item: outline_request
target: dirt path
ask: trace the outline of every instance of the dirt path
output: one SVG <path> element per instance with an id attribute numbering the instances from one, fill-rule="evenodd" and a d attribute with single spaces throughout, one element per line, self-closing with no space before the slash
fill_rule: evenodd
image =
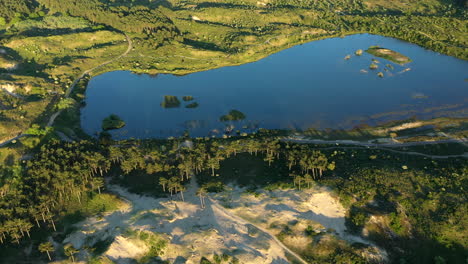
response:
<path id="1" fill-rule="evenodd" d="M 253 223 L 239 217 L 231 213 L 221 206 L 214 200 L 212 198 L 208 197 L 208 199 L 214 207 L 223 212 L 233 220 L 239 223 L 244 225 L 249 224 L 255 227 L 262 232 L 266 234 L 280 246 L 285 251 L 293 256 L 302 263 L 304 264 L 308 264 L 308 262 L 303 259 L 297 254 L 284 245 L 281 241 L 276 238 L 276 236 L 267 230 Z"/>
<path id="2" fill-rule="evenodd" d="M 311 139 L 289 138 L 285 138 L 281 141 L 297 143 L 300 144 L 336 144 L 337 146 L 321 148 L 322 149 L 357 149 L 370 148 L 393 152 L 395 153 L 420 156 L 436 159 L 458 158 L 460 157 L 464 158 L 468 158 L 468 153 L 461 154 L 457 155 L 432 155 L 418 152 L 410 151 L 401 151 L 390 148 L 404 147 L 419 146 L 436 144 L 451 143 L 456 143 L 465 144 L 465 142 L 457 139 L 453 139 L 434 141 L 409 142 L 405 143 L 386 143 L 380 144 L 347 140 L 325 140 Z M 357 147 L 339 146 L 339 144 L 348 145 L 353 145 Z"/>
<path id="3" fill-rule="evenodd" d="M 126 51 L 120 55 L 112 59 L 97 66 L 92 68 L 85 71 L 79 76 L 75 79 L 66 92 L 64 98 L 69 98 L 74 89 L 79 81 L 87 75 L 97 69 L 114 62 L 128 55 L 128 54 L 133 48 L 133 43 L 131 39 L 128 35 L 124 33 L 127 41 L 128 43 L 128 47 Z M 28 134 L 21 134 L 17 136 L 6 140 L 2 142 L 0 142 L 0 147 L 2 147 L 22 137 L 29 136 Z M 53 124 L 55 120 L 62 112 L 62 110 L 59 110 L 51 115 L 48 122 L 46 126 L 50 128 Z"/>
<path id="4" fill-rule="evenodd" d="M 27 136 L 30 136 L 27 134 L 21 134 L 19 135 L 14 137 L 6 140 L 0 143 L 0 147 L 3 147 L 12 142 L 20 138 Z"/>
<path id="5" fill-rule="evenodd" d="M 130 37 L 125 33 L 124 32 L 128 45 L 128 47 L 126 51 L 122 54 L 95 67 L 87 70 L 83 72 L 80 76 L 76 78 L 70 86 L 66 93 L 64 98 L 69 98 L 74 89 L 80 80 L 93 71 L 107 65 L 116 61 L 127 55 L 133 48 L 133 43 Z M 59 110 L 50 117 L 46 127 L 48 127 L 52 126 L 56 118 L 60 115 L 63 110 Z"/>

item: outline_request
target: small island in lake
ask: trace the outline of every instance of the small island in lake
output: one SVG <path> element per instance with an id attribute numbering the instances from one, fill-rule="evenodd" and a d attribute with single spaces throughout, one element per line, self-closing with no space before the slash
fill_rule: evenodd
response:
<path id="1" fill-rule="evenodd" d="M 164 96 L 164 100 L 161 104 L 162 107 L 165 108 L 175 108 L 179 107 L 181 103 L 179 99 L 175 96 L 170 95 L 166 95 Z"/>
<path id="2" fill-rule="evenodd" d="M 187 102 L 189 101 L 193 101 L 194 99 L 194 97 L 192 96 L 183 96 L 182 99 Z"/>
<path id="3" fill-rule="evenodd" d="M 123 127 L 125 126 L 125 122 L 118 116 L 114 114 L 111 114 L 109 117 L 105 118 L 102 122 L 102 129 L 105 131 L 122 128 Z"/>
<path id="4" fill-rule="evenodd" d="M 398 64 L 405 64 L 411 62 L 412 60 L 408 57 L 402 54 L 395 51 L 377 46 L 371 46 L 370 48 L 366 50 L 366 52 L 377 57 L 383 58 Z"/>
<path id="5" fill-rule="evenodd" d="M 226 115 L 224 115 L 220 117 L 220 121 L 238 121 L 242 120 L 246 118 L 245 114 L 237 110 L 232 110 Z"/>
<path id="6" fill-rule="evenodd" d="M 200 105 L 196 102 L 193 102 L 185 106 L 185 108 L 196 108 Z"/>

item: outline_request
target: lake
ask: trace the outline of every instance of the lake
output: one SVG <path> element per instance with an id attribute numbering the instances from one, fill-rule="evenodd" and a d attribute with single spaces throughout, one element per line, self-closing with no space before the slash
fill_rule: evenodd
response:
<path id="1" fill-rule="evenodd" d="M 112 114 L 116 114 L 126 122 L 126 127 L 111 132 L 115 139 L 136 138 L 163 138 L 182 135 L 186 130 L 193 136 L 221 135 L 226 129 L 250 132 L 259 128 L 303 130 L 309 128 L 326 129 L 348 129 L 361 124 L 375 125 L 385 121 L 406 119 L 412 117 L 424 119 L 442 116 L 467 116 L 468 94 L 468 62 L 433 52 L 412 44 L 395 39 L 374 35 L 361 34 L 338 38 L 334 38 L 311 42 L 284 50 L 259 61 L 238 66 L 226 67 L 180 76 L 161 74 L 156 76 L 138 75 L 125 71 L 110 72 L 95 77 L 90 80 L 86 93 L 86 106 L 81 109 L 81 125 L 85 132 L 93 136 L 101 131 L 102 120 Z M 363 52 L 362 57 L 353 54 L 358 49 L 365 50 L 375 44 L 401 53 L 411 58 L 412 62 L 402 66 Z M 245 120 L 220 122 L 221 117 L 232 110 L 237 110 L 245 115 Z M 178 97 L 165 108 L 161 106 L 166 95 Z M 375 70 L 369 70 L 373 58 L 377 59 L 379 68 Z M 193 96 L 193 101 L 184 101 L 182 96 Z M 195 101 L 198 106 L 193 108 L 185 108 Z M 353 55 L 348 61 L 344 59 L 347 54 Z M 377 76 L 378 71 L 384 73 L 384 78 Z"/>

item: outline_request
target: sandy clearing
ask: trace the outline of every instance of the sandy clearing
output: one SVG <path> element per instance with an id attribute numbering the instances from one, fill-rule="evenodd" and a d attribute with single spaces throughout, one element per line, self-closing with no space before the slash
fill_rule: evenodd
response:
<path id="1" fill-rule="evenodd" d="M 201 209 L 199 205 L 199 199 L 195 194 L 197 187 L 193 180 L 185 194 L 186 202 L 172 201 L 166 198 L 158 199 L 133 194 L 118 186 L 109 185 L 108 189 L 128 202 L 129 206 L 109 214 L 101 218 L 89 218 L 78 224 L 79 230 L 69 235 L 64 242 L 71 243 L 82 250 L 87 246 L 91 246 L 98 241 L 114 237 L 114 241 L 104 255 L 117 263 L 126 263 L 130 259 L 140 257 L 148 252 L 148 248 L 142 245 L 136 240 L 126 238 L 124 234 L 126 229 L 143 230 L 166 234 L 170 243 L 162 259 L 178 263 L 199 263 L 202 256 L 211 257 L 214 253 L 221 254 L 225 252 L 238 258 L 241 263 L 274 263 L 278 264 L 289 263 L 282 248 L 270 237 L 266 234 L 261 233 L 254 235 L 249 234 L 249 225 L 234 219 L 223 209 L 207 200 L 207 208 Z M 84 252 L 80 256 L 85 256 Z"/>
<path id="2" fill-rule="evenodd" d="M 241 188 L 234 188 L 219 194 L 211 194 L 206 200 L 207 207 L 203 210 L 199 205 L 199 198 L 195 195 L 197 188 L 196 180 L 192 180 L 185 194 L 186 202 L 174 201 L 168 198 L 157 199 L 130 193 L 120 186 L 108 185 L 108 189 L 127 201 L 127 205 L 100 218 L 92 217 L 76 225 L 79 230 L 67 236 L 63 243 L 71 243 L 80 250 L 82 259 L 88 254 L 84 248 L 91 247 L 98 241 L 114 238 L 113 242 L 103 255 L 118 263 L 126 264 L 130 259 L 138 258 L 146 254 L 149 249 L 142 241 L 125 237 L 126 230 L 145 230 L 163 234 L 169 239 L 169 245 L 161 258 L 172 263 L 199 263 L 202 256 L 210 258 L 214 253 L 219 254 L 225 253 L 236 257 L 242 263 L 273 263 L 277 264 L 290 263 L 286 255 L 291 255 L 305 263 L 301 258 L 276 238 L 275 230 L 268 228 L 273 221 L 285 224 L 295 221 L 299 223 L 292 228 L 304 229 L 308 224 L 323 232 L 333 229 L 337 236 L 351 242 L 370 243 L 361 238 L 347 234 L 344 219 L 346 211 L 326 188 L 316 187 L 306 191 L 288 190 L 261 191 L 259 195 L 247 194 Z M 293 248 L 301 248 L 300 244 L 307 244 L 310 239 L 300 237 L 288 238 L 288 243 L 299 244 Z M 378 257 L 385 258 L 386 253 L 377 248 Z M 221 205 L 229 205 L 229 210 Z"/>
<path id="3" fill-rule="evenodd" d="M 273 225 L 310 221 L 310 223 L 316 223 L 319 228 L 322 232 L 327 231 L 334 233 L 339 237 L 351 243 L 357 242 L 369 245 L 375 253 L 371 256 L 383 260 L 387 259 L 387 253 L 372 243 L 360 237 L 349 234 L 346 230 L 345 221 L 346 210 L 332 194 L 329 189 L 322 187 L 315 186 L 309 189 L 299 191 L 292 189 L 268 191 L 260 191 L 256 194 L 245 193 L 243 189 L 237 187 L 233 187 L 227 192 L 216 195 L 215 198 L 221 203 L 228 207 L 231 212 L 260 226 L 275 233 L 275 231 L 269 228 Z M 296 247 L 301 248 L 298 238 Z"/>
<path id="4" fill-rule="evenodd" d="M 105 255 L 109 256 L 111 260 L 116 261 L 122 262 L 126 259 L 130 258 L 132 259 L 136 259 L 142 256 L 147 253 L 149 249 L 147 245 L 143 241 L 129 239 L 121 236 L 117 236 L 112 244 L 106 252 Z"/>

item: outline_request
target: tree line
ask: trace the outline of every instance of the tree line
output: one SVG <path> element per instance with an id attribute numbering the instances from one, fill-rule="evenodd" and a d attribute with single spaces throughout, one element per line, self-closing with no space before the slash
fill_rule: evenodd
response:
<path id="1" fill-rule="evenodd" d="M 3 184 L 0 188 L 0 243 L 11 242 L 19 244 L 21 239 L 29 236 L 32 227 L 57 229 L 56 221 L 71 205 L 81 205 L 90 192 L 100 193 L 105 184 L 103 177 L 113 169 L 113 174 L 128 174 L 135 172 L 154 175 L 154 185 L 170 195 L 178 195 L 183 200 L 184 185 L 192 176 L 205 171 L 214 177 L 221 165 L 221 161 L 243 152 L 263 156 L 265 162 L 271 163 L 277 159 L 288 159 L 289 169 L 296 177 L 294 181 L 301 181 L 297 184 L 301 187 L 303 180 L 297 177 L 304 177 L 306 183 L 323 176 L 324 171 L 334 169 L 334 163 L 329 161 L 323 153 L 298 146 L 294 147 L 272 139 L 244 139 L 240 140 L 202 140 L 191 142 L 170 141 L 164 144 L 157 144 L 101 145 L 88 141 L 83 141 L 66 143 L 57 141 L 52 141 L 41 147 L 32 160 L 9 170 L 1 179 Z M 201 188 L 198 193 L 203 207 L 206 189 Z"/>
<path id="2" fill-rule="evenodd" d="M 93 0 L 82 0 L 78 1 L 72 0 L 39 0 L 39 2 L 52 11 L 60 12 L 64 12 L 72 16 L 83 17 L 94 23 L 102 24 L 110 26 L 121 31 L 127 32 L 142 33 L 153 38 L 157 38 L 162 41 L 176 37 L 180 32 L 170 19 L 164 14 L 161 8 L 156 9 L 141 5 L 128 6 L 124 5 L 112 5 L 103 1 Z"/>

